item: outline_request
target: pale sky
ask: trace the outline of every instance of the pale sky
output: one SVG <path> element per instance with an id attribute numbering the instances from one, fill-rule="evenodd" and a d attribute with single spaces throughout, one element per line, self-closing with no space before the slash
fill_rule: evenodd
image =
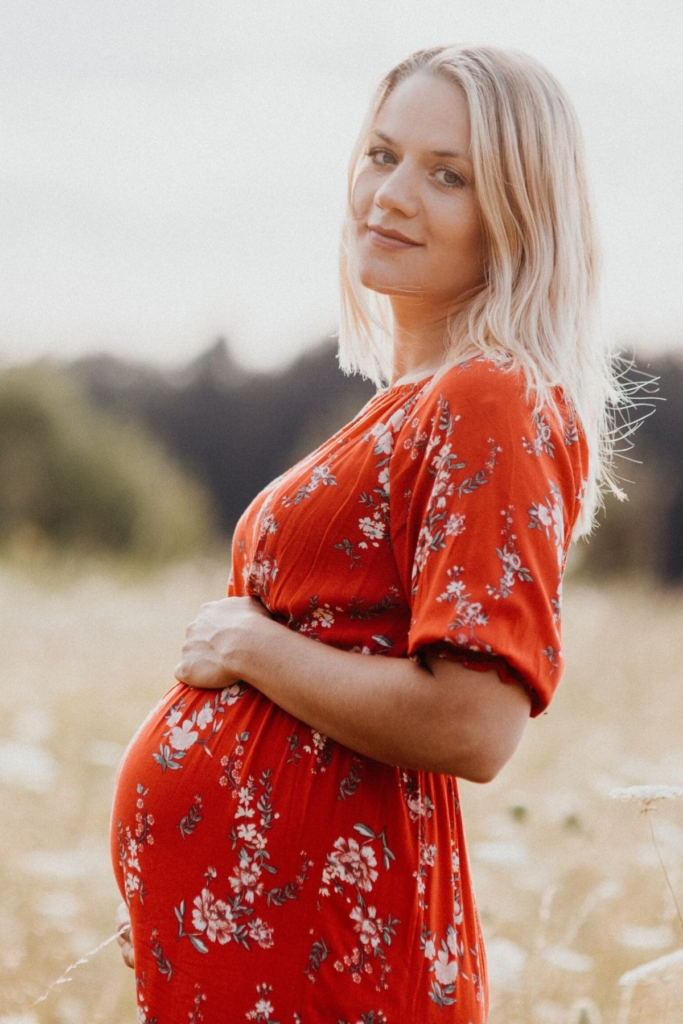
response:
<path id="1" fill-rule="evenodd" d="M 489 43 L 527 50 L 543 61 L 562 81 L 576 104 L 586 139 L 605 258 L 604 324 L 612 337 L 651 351 L 683 346 L 683 2 L 677 0 L 294 0 L 1 0 L 0 43 L 0 364 L 48 353 L 63 356 L 105 350 L 136 359 L 176 364 L 194 356 L 219 334 L 227 334 L 238 357 L 250 366 L 265 368 L 286 362 L 337 325 L 337 252 L 348 156 L 373 88 L 386 69 L 418 47 L 449 42 Z"/>

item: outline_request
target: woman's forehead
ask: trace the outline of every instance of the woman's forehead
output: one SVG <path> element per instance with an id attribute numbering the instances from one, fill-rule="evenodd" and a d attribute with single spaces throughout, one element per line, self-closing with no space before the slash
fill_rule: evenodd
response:
<path id="1" fill-rule="evenodd" d="M 398 146 L 410 145 L 435 155 L 451 155 L 466 156 L 469 150 L 470 138 L 469 112 L 464 91 L 455 83 L 433 74 L 416 73 L 399 83 L 386 99 L 371 122 L 370 131 L 391 144 Z"/>

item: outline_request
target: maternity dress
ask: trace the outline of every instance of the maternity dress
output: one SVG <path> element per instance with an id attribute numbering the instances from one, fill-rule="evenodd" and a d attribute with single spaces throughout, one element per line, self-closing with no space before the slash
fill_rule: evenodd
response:
<path id="1" fill-rule="evenodd" d="M 486 964 L 467 860 L 455 778 L 441 774 L 393 767 L 357 754 L 294 718 L 242 682 L 215 692 L 174 685 L 141 727 L 126 752 L 119 773 L 112 819 L 112 852 L 121 891 L 130 908 L 135 949 L 138 1014 L 140 1024 L 234 1024 L 483 1024 L 487 1009 Z M 457 659 L 472 670 L 496 669 L 502 681 L 526 686 L 536 715 L 547 706 L 562 671 L 560 628 L 561 583 L 569 538 L 579 510 L 586 471 L 586 445 L 575 421 L 529 403 L 520 374 L 502 364 L 477 358 L 431 378 L 378 391 L 349 425 L 261 492 L 241 518 L 235 533 L 230 595 L 256 595 L 280 622 L 314 640 L 371 657 L 422 657 L 425 651 Z"/>

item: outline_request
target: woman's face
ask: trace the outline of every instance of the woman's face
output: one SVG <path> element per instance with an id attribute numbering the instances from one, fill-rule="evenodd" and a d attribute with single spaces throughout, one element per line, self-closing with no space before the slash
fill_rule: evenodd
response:
<path id="1" fill-rule="evenodd" d="M 362 285 L 388 295 L 419 295 L 428 305 L 448 309 L 466 292 L 483 284 L 485 273 L 485 245 L 470 156 L 470 124 L 465 94 L 458 85 L 435 76 L 417 72 L 399 84 L 385 101 L 371 126 L 352 196 L 356 254 Z"/>

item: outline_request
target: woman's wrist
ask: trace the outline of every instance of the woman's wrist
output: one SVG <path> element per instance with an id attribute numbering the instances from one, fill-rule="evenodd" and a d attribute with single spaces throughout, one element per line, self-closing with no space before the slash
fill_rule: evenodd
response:
<path id="1" fill-rule="evenodd" d="M 219 641 L 219 650 L 226 677 L 230 681 L 243 680 L 257 687 L 259 678 L 263 673 L 274 672 L 277 666 L 270 663 L 277 654 L 286 627 L 282 625 L 260 610 L 262 606 L 253 599 L 252 608 L 248 608 L 238 630 L 232 628 L 223 632 Z"/>

